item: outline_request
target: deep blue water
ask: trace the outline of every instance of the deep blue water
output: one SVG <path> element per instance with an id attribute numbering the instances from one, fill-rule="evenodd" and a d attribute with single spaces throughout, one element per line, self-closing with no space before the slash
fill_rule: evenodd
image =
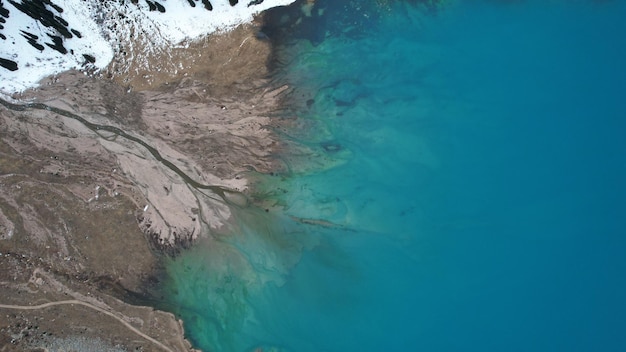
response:
<path id="1" fill-rule="evenodd" d="M 258 192 L 284 209 L 237 209 L 233 234 L 201 246 L 170 263 L 169 299 L 183 318 L 191 340 L 206 351 L 286 350 L 298 351 L 626 351 L 626 40 L 626 3 L 619 1 L 465 1 L 451 2 L 430 10 L 400 2 L 367 18 L 368 6 L 377 9 L 374 0 L 358 12 L 352 3 L 337 0 L 319 16 L 308 20 L 310 37 L 295 30 L 278 76 L 294 87 L 292 114 L 306 128 L 286 132 L 285 137 L 301 147 L 294 155 L 281 155 L 291 172 L 266 177 Z M 355 24 L 354 28 L 340 27 L 347 21 Z M 297 100 L 309 100 L 308 107 Z"/>

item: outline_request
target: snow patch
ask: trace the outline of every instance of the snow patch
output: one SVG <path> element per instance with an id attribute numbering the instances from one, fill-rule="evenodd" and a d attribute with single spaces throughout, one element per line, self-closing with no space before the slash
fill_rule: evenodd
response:
<path id="1" fill-rule="evenodd" d="M 62 36 L 57 29 L 44 26 L 42 20 L 36 20 L 19 10 L 14 4 L 21 5 L 37 0 L 22 0 L 13 2 L 0 2 L 8 12 L 0 29 L 0 58 L 17 64 L 17 71 L 0 65 L 0 92 L 9 95 L 34 87 L 42 78 L 72 69 L 95 71 L 104 69 L 124 46 L 132 46 L 135 40 L 143 41 L 144 50 L 151 51 L 170 48 L 188 40 L 193 40 L 214 32 L 228 30 L 253 19 L 254 15 L 273 7 L 289 5 L 296 0 L 266 0 L 259 3 L 243 1 L 231 6 L 228 0 L 211 0 L 212 11 L 205 9 L 199 0 L 193 8 L 188 0 L 172 0 L 150 1 L 151 5 L 158 2 L 161 8 L 157 12 L 144 0 L 135 5 L 130 1 L 72 0 L 46 2 L 45 9 L 67 22 L 67 27 L 74 35 L 70 38 Z M 67 50 L 65 54 L 45 44 L 55 44 L 51 36 L 58 36 L 62 41 L 62 46 Z M 34 41 L 40 45 L 30 45 L 24 31 L 38 38 Z"/>
<path id="2" fill-rule="evenodd" d="M 68 28 L 74 29 L 80 33 L 82 38 L 75 35 L 71 38 L 65 40 L 63 43 L 69 54 L 64 54 L 45 45 L 43 50 L 39 50 L 28 43 L 22 35 L 21 30 L 30 33 L 39 37 L 39 43 L 51 42 L 48 34 L 56 34 L 53 29 L 45 27 L 39 22 L 20 11 L 10 3 L 5 3 L 5 7 L 9 10 L 9 15 L 1 33 L 7 38 L 0 41 L 0 57 L 17 62 L 18 70 L 11 71 L 0 66 L 0 91 L 8 94 L 21 91 L 34 86 L 41 79 L 47 76 L 69 70 L 90 67 L 94 69 L 101 69 L 107 66 L 113 57 L 113 51 L 108 42 L 104 40 L 97 25 L 94 21 L 86 20 L 84 15 L 89 10 L 84 1 L 65 1 L 62 14 L 50 7 L 51 11 L 66 20 L 69 24 Z M 88 63 L 83 54 L 89 55 L 97 59 L 94 63 Z"/>

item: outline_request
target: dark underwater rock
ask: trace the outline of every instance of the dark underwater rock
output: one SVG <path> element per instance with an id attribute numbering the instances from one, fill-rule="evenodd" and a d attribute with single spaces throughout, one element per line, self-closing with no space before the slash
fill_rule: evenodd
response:
<path id="1" fill-rule="evenodd" d="M 342 148 L 341 144 L 334 142 L 323 142 L 325 143 L 321 143 L 321 145 L 324 150 L 329 153 L 335 153 L 341 150 Z"/>

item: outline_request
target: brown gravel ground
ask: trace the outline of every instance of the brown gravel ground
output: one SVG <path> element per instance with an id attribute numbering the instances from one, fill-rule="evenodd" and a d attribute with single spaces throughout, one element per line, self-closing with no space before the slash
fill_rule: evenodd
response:
<path id="1" fill-rule="evenodd" d="M 159 57 L 148 57 L 151 67 L 139 67 L 119 59 L 100 77 L 87 76 L 79 72 L 69 72 L 44 80 L 40 88 L 14 96 L 14 103 L 21 106 L 0 105 L 0 351 L 50 351 L 73 350 L 108 351 L 190 351 L 191 347 L 184 339 L 182 325 L 173 315 L 142 305 L 151 285 L 158 285 L 159 257 L 176 253 L 176 249 L 219 230 L 229 216 L 229 201 L 245 206 L 250 183 L 244 176 L 250 169 L 266 173 L 280 167 L 271 156 L 282 146 L 271 133 L 269 115 L 286 87 L 273 87 L 265 78 L 270 45 L 255 38 L 253 24 L 219 36 L 214 36 L 170 52 L 167 60 L 181 63 L 175 71 L 167 62 L 158 70 Z M 57 305 L 26 308 L 58 301 Z M 22 109 L 26 103 L 45 104 Z"/>

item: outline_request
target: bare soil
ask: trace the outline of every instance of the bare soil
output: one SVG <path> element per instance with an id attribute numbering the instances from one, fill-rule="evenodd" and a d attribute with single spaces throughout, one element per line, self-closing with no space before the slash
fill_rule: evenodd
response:
<path id="1" fill-rule="evenodd" d="M 171 314 L 138 305 L 153 285 L 158 285 L 159 259 L 219 230 L 230 217 L 229 206 L 248 206 L 248 193 L 253 172 L 270 172 L 280 168 L 273 155 L 281 146 L 272 131 L 276 123 L 268 118 L 286 87 L 274 87 L 267 79 L 266 61 L 270 53 L 269 44 L 256 38 L 253 26 L 243 26 L 230 33 L 207 38 L 167 52 L 166 57 L 152 53 L 140 62 L 117 59 L 107 72 L 97 77 L 77 72 L 69 72 L 44 80 L 39 88 L 14 96 L 15 101 L 0 105 L 0 351 L 90 350 L 115 351 L 188 351 L 192 348 L 184 339 L 182 324 Z M 66 304 L 26 309 L 30 306 L 75 299 L 93 306 Z M 142 336 L 121 322 L 126 322 L 146 336 Z M 149 336 L 164 346 L 159 346 L 145 337 Z"/>

